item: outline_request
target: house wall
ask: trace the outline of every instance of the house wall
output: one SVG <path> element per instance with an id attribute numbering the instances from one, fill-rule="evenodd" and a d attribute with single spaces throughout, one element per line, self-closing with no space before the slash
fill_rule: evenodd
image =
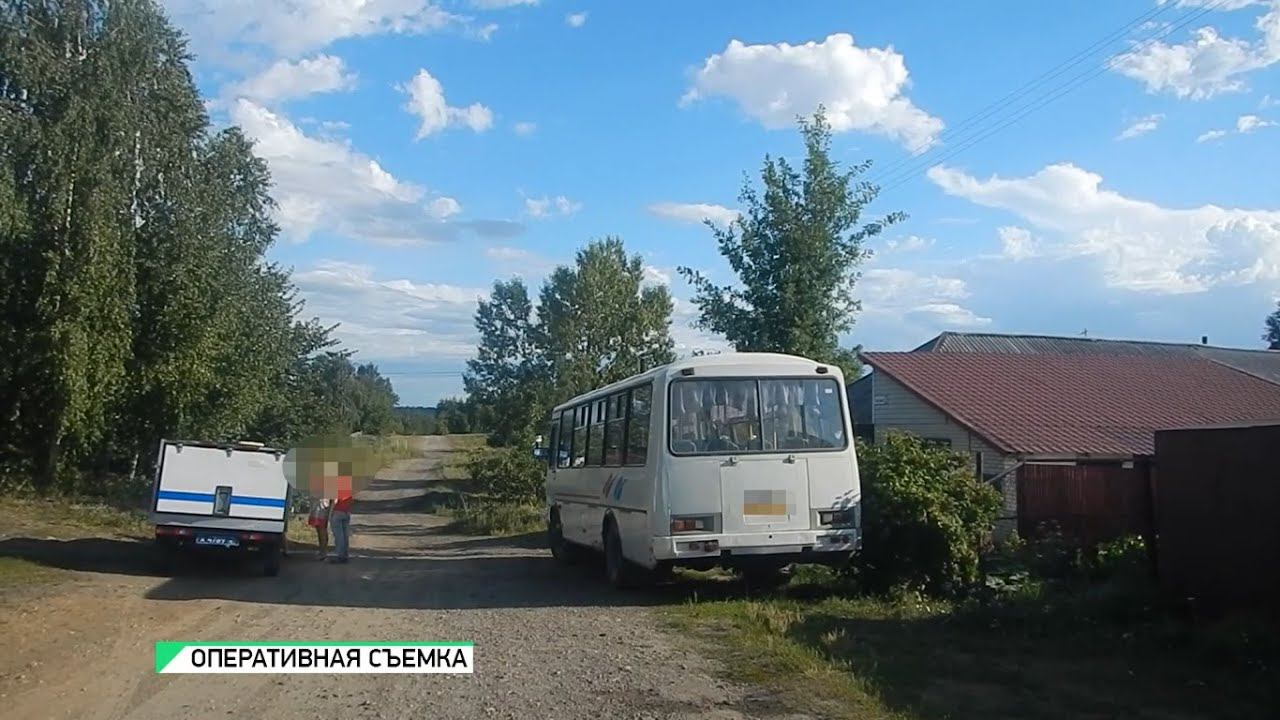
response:
<path id="1" fill-rule="evenodd" d="M 975 473 L 978 454 L 982 454 L 982 473 L 991 476 L 1002 473 L 1016 465 L 1017 459 L 998 450 L 894 379 L 880 372 L 872 372 L 872 418 L 877 443 L 888 433 L 894 431 L 905 432 L 927 439 L 949 439 L 952 451 L 968 454 Z M 1016 473 L 1011 473 L 995 484 L 1003 497 L 1003 509 L 996 529 L 999 536 L 1016 530 L 1017 505 Z"/>

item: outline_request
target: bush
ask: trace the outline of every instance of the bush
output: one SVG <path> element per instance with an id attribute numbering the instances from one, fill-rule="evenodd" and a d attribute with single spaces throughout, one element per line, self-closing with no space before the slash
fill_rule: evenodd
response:
<path id="1" fill-rule="evenodd" d="M 483 535 L 516 535 L 539 531 L 546 527 L 546 510 L 539 504 L 483 501 L 467 507 L 453 510 L 454 522 L 451 529 L 461 533 Z"/>
<path id="2" fill-rule="evenodd" d="M 481 493 L 501 502 L 535 504 L 542 498 L 546 467 L 523 448 L 481 448 L 472 453 L 467 464 L 470 477 Z"/>
<path id="3" fill-rule="evenodd" d="M 988 539 L 1002 502 L 998 492 L 975 478 L 966 458 L 903 434 L 891 434 L 884 442 L 864 448 L 860 456 L 863 485 L 864 546 L 853 566 L 865 588 L 882 592 L 897 587 L 916 588 L 934 595 L 949 595 L 979 582 L 979 556 Z"/>

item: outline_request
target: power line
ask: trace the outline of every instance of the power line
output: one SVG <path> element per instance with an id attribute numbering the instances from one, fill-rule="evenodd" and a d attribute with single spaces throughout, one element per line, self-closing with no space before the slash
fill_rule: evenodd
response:
<path id="1" fill-rule="evenodd" d="M 937 155 L 914 158 L 910 167 L 879 180 L 881 195 L 914 179 L 919 171 L 942 162 L 970 148 L 1015 123 L 1022 118 L 1064 96 L 1110 69 L 1113 64 L 1113 58 L 1109 58 L 1098 67 L 1076 76 L 1051 90 L 1049 94 L 1033 99 L 1013 115 L 993 127 L 978 130 L 977 134 L 963 140 L 958 144 Z M 1140 51 L 1200 18 L 1227 0 L 1214 0 L 1214 2 L 1191 11 L 1175 24 L 1150 36 L 1136 46 L 1132 52 Z"/>
<path id="2" fill-rule="evenodd" d="M 1113 32 L 1033 79 L 1006 94 L 956 125 L 945 130 L 938 137 L 923 141 L 908 151 L 908 155 L 893 162 L 878 170 L 878 176 L 883 177 L 892 174 L 895 169 L 917 157 L 918 153 L 936 142 L 958 134 L 961 130 L 989 117 L 1006 105 L 1048 81 L 1059 76 L 1102 48 L 1123 36 L 1133 27 L 1147 22 L 1173 7 L 1173 3 L 1163 3 L 1143 13 Z M 880 182 L 877 178 L 872 182 Z"/>

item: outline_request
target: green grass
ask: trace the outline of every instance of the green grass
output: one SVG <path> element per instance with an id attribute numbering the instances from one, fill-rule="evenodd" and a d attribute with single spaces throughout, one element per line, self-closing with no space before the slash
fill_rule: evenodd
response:
<path id="1" fill-rule="evenodd" d="M 92 535 L 123 537 L 149 537 L 153 531 L 145 512 L 139 509 L 122 509 L 94 502 L 87 502 L 64 498 L 44 499 L 18 498 L 0 498 L 0 517 L 5 518 L 7 535 L 36 535 L 59 538 L 71 538 Z"/>
<path id="2" fill-rule="evenodd" d="M 1123 717 L 1146 718 L 1268 718 L 1280 699 L 1280 638 L 1275 627 L 1261 623 L 1198 625 L 1154 613 L 1144 620 L 1117 621 L 1098 616 L 1092 600 L 1058 606 L 1042 602 L 1014 609 L 968 606 L 909 598 L 896 601 L 823 594 L 794 580 L 791 589 L 773 597 L 689 603 L 666 610 L 667 619 L 684 635 L 700 640 L 722 656 L 734 679 L 770 687 L 789 706 L 825 717 L 867 720 L 879 718 L 1034 718 Z M 810 594 L 807 601 L 786 594 Z"/>
<path id="3" fill-rule="evenodd" d="M 524 534 L 545 529 L 545 510 L 541 505 L 487 502 L 471 503 L 467 508 L 452 509 L 448 512 L 455 518 L 449 529 L 465 534 L 506 536 Z"/>
<path id="4" fill-rule="evenodd" d="M 21 558 L 5 557 L 0 557 L 0 588 L 15 588 L 53 581 L 59 577 L 59 571 Z"/>

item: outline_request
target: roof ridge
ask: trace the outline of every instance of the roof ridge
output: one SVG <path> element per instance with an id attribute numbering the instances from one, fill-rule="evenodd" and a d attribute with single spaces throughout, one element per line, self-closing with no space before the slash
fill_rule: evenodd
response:
<path id="1" fill-rule="evenodd" d="M 1014 333 L 951 331 L 943 331 L 933 339 L 918 347 L 924 347 L 931 344 L 936 345 L 945 337 L 983 337 L 1064 340 L 1079 342 L 1114 343 L 1123 343 L 1166 346 L 1171 347 L 1202 348 L 1261 353 L 1265 354 L 1280 353 L 1280 351 L 1258 348 L 1247 348 L 1161 340 L 1127 339 L 1122 338 L 1057 335 L 1041 333 Z"/>

